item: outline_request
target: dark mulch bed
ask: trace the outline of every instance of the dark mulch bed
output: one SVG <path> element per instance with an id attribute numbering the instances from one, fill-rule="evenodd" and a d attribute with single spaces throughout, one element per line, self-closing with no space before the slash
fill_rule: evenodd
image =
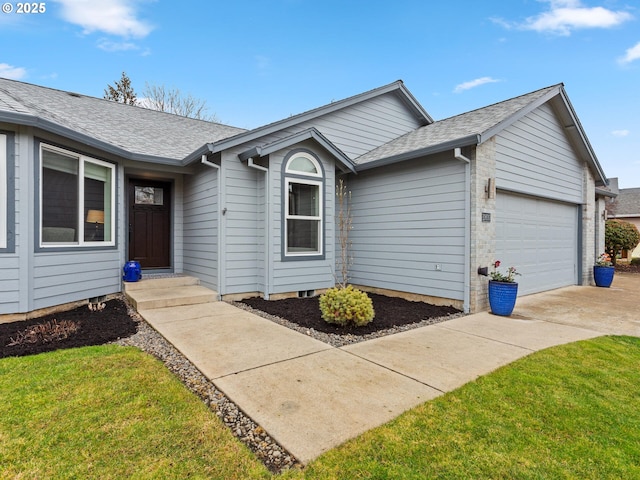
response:
<path id="1" fill-rule="evenodd" d="M 437 318 L 459 313 L 461 311 L 449 306 L 437 306 L 422 302 L 409 301 L 404 299 L 369 293 L 373 303 L 375 314 L 374 320 L 366 326 L 347 328 L 327 323 L 322 319 L 319 306 L 319 297 L 294 298 L 278 300 L 265 300 L 261 298 L 253 298 L 242 300 L 243 303 L 253 308 L 284 319 L 303 327 L 330 334 L 340 334 L 365 335 L 388 329 L 395 326 L 408 325 L 432 318 Z"/>
<path id="2" fill-rule="evenodd" d="M 640 264 L 632 265 L 621 263 L 620 263 L 615 266 L 615 271 L 616 271 L 627 273 L 640 273 Z"/>
<path id="3" fill-rule="evenodd" d="M 137 330 L 137 325 L 129 314 L 127 305 L 121 299 L 114 299 L 107 302 L 105 308 L 101 311 L 90 311 L 86 305 L 69 311 L 52 314 L 34 319 L 10 323 L 0 324 L 0 358 L 15 356 L 22 356 L 52 351 L 60 349 L 103 344 L 133 335 Z M 17 340 L 17 344 L 9 345 Z"/>

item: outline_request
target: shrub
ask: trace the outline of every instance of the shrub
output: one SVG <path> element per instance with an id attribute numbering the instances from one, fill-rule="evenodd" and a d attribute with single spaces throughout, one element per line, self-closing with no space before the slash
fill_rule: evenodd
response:
<path id="1" fill-rule="evenodd" d="M 605 248 L 607 252 L 611 257 L 614 265 L 616 264 L 616 259 L 622 250 L 632 250 L 637 246 L 640 241 L 640 233 L 634 224 L 616 219 L 606 221 L 605 230 Z"/>
<path id="2" fill-rule="evenodd" d="M 362 326 L 366 325 L 372 321 L 375 315 L 372 302 L 368 295 L 364 292 L 354 288 L 350 285 L 344 288 L 331 288 L 321 295 L 319 301 L 322 317 L 326 322 L 343 326 L 351 325 L 358 326 Z"/>
<path id="3" fill-rule="evenodd" d="M 635 257 L 631 259 L 630 264 L 631 265 L 640 265 L 640 259 L 639 257 Z"/>

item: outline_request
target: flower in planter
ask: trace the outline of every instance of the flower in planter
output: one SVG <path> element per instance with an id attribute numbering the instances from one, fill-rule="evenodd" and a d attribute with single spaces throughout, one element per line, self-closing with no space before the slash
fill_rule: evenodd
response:
<path id="1" fill-rule="evenodd" d="M 595 264 L 597 266 L 612 266 L 611 256 L 610 255 L 606 253 L 602 253 L 598 258 Z"/>
<path id="2" fill-rule="evenodd" d="M 490 274 L 492 280 L 500 282 L 515 283 L 515 275 L 522 275 L 517 272 L 515 267 L 512 266 L 507 269 L 507 274 L 503 274 L 497 270 L 501 263 L 499 260 L 496 260 L 493 265 L 494 269 Z"/>

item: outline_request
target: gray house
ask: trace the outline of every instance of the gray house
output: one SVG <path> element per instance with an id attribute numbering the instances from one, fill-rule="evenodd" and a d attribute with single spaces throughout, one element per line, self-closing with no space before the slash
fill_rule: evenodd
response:
<path id="1" fill-rule="evenodd" d="M 476 272 L 498 260 L 518 268 L 521 295 L 591 281 L 590 265 L 602 247 L 603 200 L 597 191 L 607 180 L 561 84 L 441 121 L 434 121 L 400 81 L 249 131 L 0 78 L 0 312 L 6 320 L 43 309 L 122 291 L 122 265 L 129 260 L 139 260 L 145 273 L 168 272 L 191 274 L 226 299 L 260 295 L 268 298 L 311 295 L 334 285 L 336 250 L 336 182 L 342 177 L 352 193 L 353 259 L 350 282 L 362 287 L 477 311 L 486 308 L 487 279 Z"/>

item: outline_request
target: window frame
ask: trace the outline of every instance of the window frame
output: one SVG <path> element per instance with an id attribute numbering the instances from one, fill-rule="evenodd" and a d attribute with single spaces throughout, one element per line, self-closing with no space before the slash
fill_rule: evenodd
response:
<path id="1" fill-rule="evenodd" d="M 116 195 L 117 173 L 116 164 L 85 155 L 81 153 L 44 142 L 40 142 L 39 146 L 38 173 L 38 202 L 39 206 L 37 226 L 38 230 L 38 247 L 43 250 L 60 249 L 83 249 L 111 247 L 116 247 L 116 212 L 117 204 Z M 44 155 L 44 150 L 75 159 L 78 163 L 78 203 L 77 220 L 78 224 L 77 241 L 69 242 L 43 242 L 43 197 L 44 187 L 43 183 Z M 87 163 L 107 168 L 111 174 L 110 197 L 110 207 L 111 211 L 109 227 L 112 239 L 99 241 L 85 240 L 85 217 L 84 213 L 85 205 L 85 167 Z M 105 232 L 108 227 L 105 225 Z"/>
<path id="2" fill-rule="evenodd" d="M 283 162 L 282 201 L 282 248 L 281 257 L 283 261 L 316 260 L 325 258 L 325 247 L 324 243 L 325 231 L 325 215 L 324 194 L 325 178 L 322 163 L 313 153 L 305 149 L 297 149 L 288 153 Z M 289 230 L 288 226 L 289 220 L 305 220 L 318 222 L 318 249 L 314 251 L 307 251 L 295 252 L 289 251 L 288 238 Z M 316 186 L 318 193 L 318 216 L 289 215 L 289 188 L 290 184 L 298 184 Z M 291 169 L 290 165 L 297 157 L 303 157 L 311 161 L 316 168 L 316 173 L 306 172 Z"/>
<path id="3" fill-rule="evenodd" d="M 0 132 L 0 251 L 4 251 L 8 249 L 9 242 L 8 241 L 8 207 L 9 203 L 8 174 L 9 146 L 9 135 L 1 131 Z"/>

